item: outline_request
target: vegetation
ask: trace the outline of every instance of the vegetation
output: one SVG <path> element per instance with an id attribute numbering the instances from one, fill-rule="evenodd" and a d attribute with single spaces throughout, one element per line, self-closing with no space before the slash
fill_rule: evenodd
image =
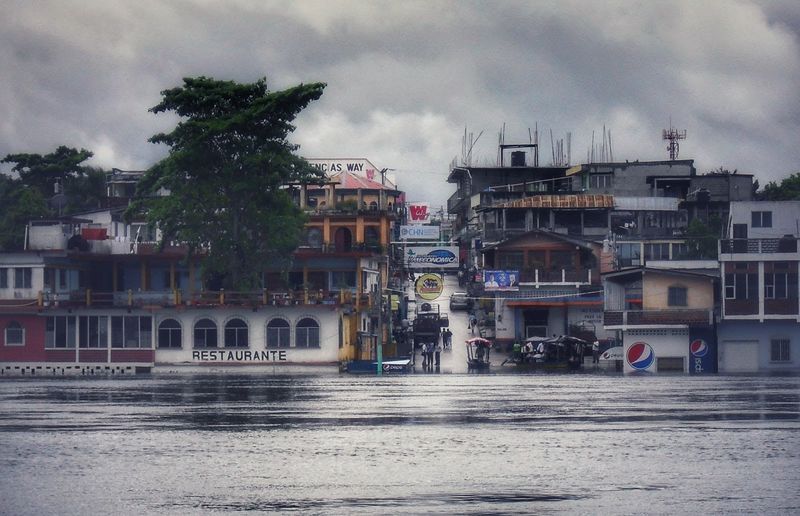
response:
<path id="1" fill-rule="evenodd" d="M 100 207 L 105 194 L 105 172 L 101 169 L 89 167 L 81 163 L 92 156 L 92 152 L 84 149 L 78 150 L 60 145 L 54 152 L 45 155 L 24 153 L 7 155 L 1 162 L 14 164 L 11 170 L 18 175 L 18 179 L 0 173 L 0 206 L 4 207 L 0 215 L 0 250 L 21 250 L 24 245 L 25 227 L 30 220 L 59 216 L 66 213 L 73 213 Z"/>
<path id="2" fill-rule="evenodd" d="M 286 136 L 295 129 L 291 123 L 300 111 L 322 95 L 325 83 L 304 84 L 274 92 L 268 90 L 265 78 L 248 85 L 200 77 L 184 79 L 182 86 L 162 91 L 163 100 L 149 111 L 156 113 L 171 111 L 183 118 L 169 134 L 155 134 L 149 141 L 170 146 L 169 155 L 146 172 L 126 213 L 127 219 L 145 213 L 149 223 L 156 225 L 162 230 L 162 242 L 177 240 L 187 243 L 193 253 L 204 249 L 204 269 L 207 279 L 216 279 L 222 287 L 237 290 L 247 290 L 261 286 L 261 275 L 268 265 L 286 270 L 292 252 L 300 240 L 305 219 L 301 210 L 294 204 L 284 185 L 299 182 L 322 184 L 324 174 L 293 153 L 298 147 L 289 143 Z M 166 196 L 157 195 L 163 189 L 170 193 Z"/>
<path id="3" fill-rule="evenodd" d="M 698 219 L 693 219 L 689 224 L 686 233 L 687 258 L 694 259 L 716 259 L 718 255 L 718 251 L 717 242 L 721 235 L 721 220 L 717 217 L 711 217 L 707 225 Z"/>
<path id="4" fill-rule="evenodd" d="M 797 172 L 784 179 L 779 183 L 772 181 L 767 184 L 762 191 L 758 192 L 757 196 L 758 200 L 776 201 L 791 200 L 800 200 L 800 172 Z"/>

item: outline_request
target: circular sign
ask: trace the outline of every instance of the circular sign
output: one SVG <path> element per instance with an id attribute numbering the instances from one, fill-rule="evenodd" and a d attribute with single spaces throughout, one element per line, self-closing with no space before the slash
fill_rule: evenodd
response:
<path id="1" fill-rule="evenodd" d="M 635 342 L 627 351 L 626 356 L 628 364 L 635 370 L 647 370 L 655 362 L 655 354 L 652 348 L 648 343 L 642 342 Z"/>
<path id="2" fill-rule="evenodd" d="M 435 300 L 440 296 L 443 290 L 444 283 L 442 277 L 436 274 L 427 273 L 417 277 L 415 284 L 415 293 L 421 298 L 425 300 Z"/>

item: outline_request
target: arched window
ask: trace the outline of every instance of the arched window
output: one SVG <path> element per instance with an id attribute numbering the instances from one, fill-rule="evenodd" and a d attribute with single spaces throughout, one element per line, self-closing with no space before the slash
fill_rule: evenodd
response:
<path id="1" fill-rule="evenodd" d="M 5 346 L 25 346 L 25 330 L 21 324 L 16 321 L 10 321 L 5 330 Z"/>
<path id="2" fill-rule="evenodd" d="M 248 328 L 246 323 L 241 319 L 236 318 L 227 322 L 225 326 L 225 348 L 244 348 L 248 347 Z"/>
<path id="3" fill-rule="evenodd" d="M 280 318 L 276 318 L 269 321 L 266 334 L 266 348 L 288 348 L 290 345 L 290 325 L 288 321 Z"/>
<path id="4" fill-rule="evenodd" d="M 182 348 L 182 329 L 180 323 L 173 319 L 166 319 L 159 324 L 158 331 L 158 348 Z"/>
<path id="5" fill-rule="evenodd" d="M 205 318 L 200 320 L 195 324 L 194 331 L 194 348 L 217 348 L 217 326 L 212 320 Z"/>
<path id="6" fill-rule="evenodd" d="M 320 348 L 319 333 L 319 325 L 314 319 L 308 318 L 303 318 L 297 323 L 296 330 L 296 347 L 311 348 Z"/>
<path id="7" fill-rule="evenodd" d="M 347 252 L 351 250 L 352 246 L 352 234 L 349 228 L 340 227 L 336 231 L 334 235 L 335 250 L 338 252 Z"/>
<path id="8" fill-rule="evenodd" d="M 378 207 L 378 205 L 376 201 L 371 201 L 369 205 L 369 209 L 372 211 L 377 211 Z"/>

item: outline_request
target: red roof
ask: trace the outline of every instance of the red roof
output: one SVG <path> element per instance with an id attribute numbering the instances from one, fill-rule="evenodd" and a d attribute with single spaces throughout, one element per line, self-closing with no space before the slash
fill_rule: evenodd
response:
<path id="1" fill-rule="evenodd" d="M 377 190 L 394 190 L 394 188 L 366 178 L 348 171 L 343 171 L 331 176 L 331 181 L 338 181 L 340 186 L 336 187 L 338 188 L 358 190 L 356 189 Z"/>

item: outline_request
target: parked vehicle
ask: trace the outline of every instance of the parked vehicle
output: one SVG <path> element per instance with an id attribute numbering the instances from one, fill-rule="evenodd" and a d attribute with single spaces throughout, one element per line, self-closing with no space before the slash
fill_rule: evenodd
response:
<path id="1" fill-rule="evenodd" d="M 456 310 L 468 310 L 472 308 L 473 302 L 468 296 L 466 292 L 455 292 L 450 296 L 449 307 L 451 311 Z"/>
<path id="2" fill-rule="evenodd" d="M 424 342 L 431 343 L 438 342 L 442 329 L 449 326 L 449 319 L 448 314 L 440 312 L 439 305 L 425 302 L 418 305 L 413 323 L 413 337 L 415 346 L 421 346 Z"/>
<path id="3" fill-rule="evenodd" d="M 489 355 L 492 344 L 491 340 L 479 337 L 476 337 L 466 340 L 467 361 L 468 369 L 488 369 L 490 365 Z"/>

